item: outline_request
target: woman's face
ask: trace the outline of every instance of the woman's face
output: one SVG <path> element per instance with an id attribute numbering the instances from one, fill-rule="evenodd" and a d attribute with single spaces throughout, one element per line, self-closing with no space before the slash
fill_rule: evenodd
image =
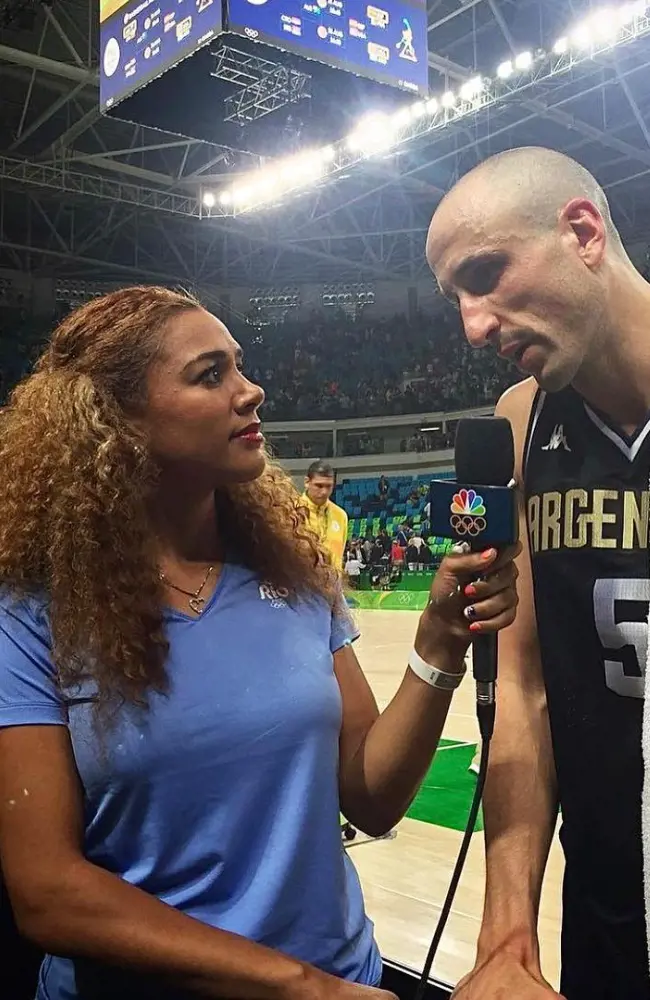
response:
<path id="1" fill-rule="evenodd" d="M 262 473 L 265 464 L 264 443 L 257 411 L 264 400 L 264 391 L 243 375 L 241 350 L 224 325 L 204 309 L 191 309 L 171 320 L 164 335 L 161 351 L 149 370 L 147 382 L 147 404 L 143 424 L 148 437 L 151 455 L 165 471 L 174 470 L 178 475 L 204 480 L 209 489 L 230 483 L 252 481 Z"/>

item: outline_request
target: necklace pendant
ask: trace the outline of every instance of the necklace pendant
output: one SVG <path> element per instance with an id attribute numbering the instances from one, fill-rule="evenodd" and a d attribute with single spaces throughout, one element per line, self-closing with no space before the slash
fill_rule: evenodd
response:
<path id="1" fill-rule="evenodd" d="M 191 596 L 188 601 L 189 607 L 197 614 L 201 614 L 204 608 L 205 604 L 205 599 L 201 597 Z"/>

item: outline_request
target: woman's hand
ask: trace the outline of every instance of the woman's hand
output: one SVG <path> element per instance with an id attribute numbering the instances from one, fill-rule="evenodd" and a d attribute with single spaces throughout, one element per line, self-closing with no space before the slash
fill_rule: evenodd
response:
<path id="1" fill-rule="evenodd" d="M 422 658 L 444 670 L 460 670 L 463 658 L 473 636 L 501 630 L 511 624 L 515 617 L 517 604 L 516 581 L 518 573 L 514 560 L 521 550 L 521 545 L 517 543 L 498 554 L 494 547 L 481 552 L 451 553 L 444 558 L 436 574 L 431 588 L 429 604 L 421 616 L 415 641 L 415 649 Z"/>
<path id="2" fill-rule="evenodd" d="M 303 979 L 292 986 L 289 991 L 282 994 L 279 1000 L 398 1000 L 395 995 L 380 988 L 367 986 L 343 980 L 322 972 L 310 966 L 305 966 L 305 974 Z"/>

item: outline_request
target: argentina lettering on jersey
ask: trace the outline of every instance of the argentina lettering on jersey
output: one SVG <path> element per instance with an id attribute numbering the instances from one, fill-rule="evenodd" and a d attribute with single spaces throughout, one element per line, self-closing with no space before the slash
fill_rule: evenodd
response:
<path id="1" fill-rule="evenodd" d="M 538 391 L 532 409 L 524 451 L 524 492 L 537 621 L 562 816 L 561 838 L 567 861 L 564 901 L 563 952 L 584 948 L 587 968 L 602 960 L 618 979 L 618 997 L 650 997 L 645 938 L 641 835 L 641 793 L 643 778 L 641 735 L 650 592 L 648 550 L 649 516 L 650 420 L 630 438 L 594 410 L 570 387 L 552 395 Z M 602 998 L 613 996 L 603 985 Z"/>

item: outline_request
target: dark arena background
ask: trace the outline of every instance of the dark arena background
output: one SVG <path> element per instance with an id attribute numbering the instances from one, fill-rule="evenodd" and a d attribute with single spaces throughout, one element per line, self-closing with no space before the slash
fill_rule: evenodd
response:
<path id="1" fill-rule="evenodd" d="M 432 573 L 447 545 L 428 530 L 425 487 L 432 475 L 452 475 L 454 424 L 463 413 L 490 414 L 500 391 L 518 376 L 490 356 L 468 351 L 454 310 L 440 298 L 423 256 L 426 230 L 435 205 L 458 177 L 490 154 L 516 146 L 545 145 L 577 157 L 603 184 L 628 250 L 642 272 L 647 269 L 650 218 L 650 6 L 642 1 L 601 6 L 580 0 L 176 0 L 0 0 L 0 389 L 3 399 L 30 366 L 56 320 L 77 304 L 127 283 L 155 283 L 190 288 L 227 324 L 244 348 L 247 368 L 268 393 L 263 415 L 270 449 L 299 485 L 314 458 L 329 459 L 337 473 L 336 501 L 349 513 L 350 542 L 367 540 L 366 567 L 354 582 L 354 601 L 363 627 L 359 655 L 381 706 L 396 689 L 418 609 L 424 606 Z M 464 684 L 449 717 L 443 746 L 408 816 L 389 839 L 347 841 L 361 875 L 367 906 L 400 996 L 411 996 L 431 938 L 467 817 L 475 780 L 471 767 L 477 739 L 471 692 Z M 482 906 L 483 863 L 480 832 L 476 836 L 435 966 L 429 996 L 442 997 L 472 965 Z M 557 984 L 562 863 L 557 843 L 553 849 L 542 907 L 541 936 L 545 974 Z M 2 896 L 2 978 L 17 982 L 7 1000 L 31 997 L 34 956 L 13 932 L 6 896 Z M 406 564 L 392 564 L 384 542 L 403 531 L 423 542 L 407 549 Z"/>

